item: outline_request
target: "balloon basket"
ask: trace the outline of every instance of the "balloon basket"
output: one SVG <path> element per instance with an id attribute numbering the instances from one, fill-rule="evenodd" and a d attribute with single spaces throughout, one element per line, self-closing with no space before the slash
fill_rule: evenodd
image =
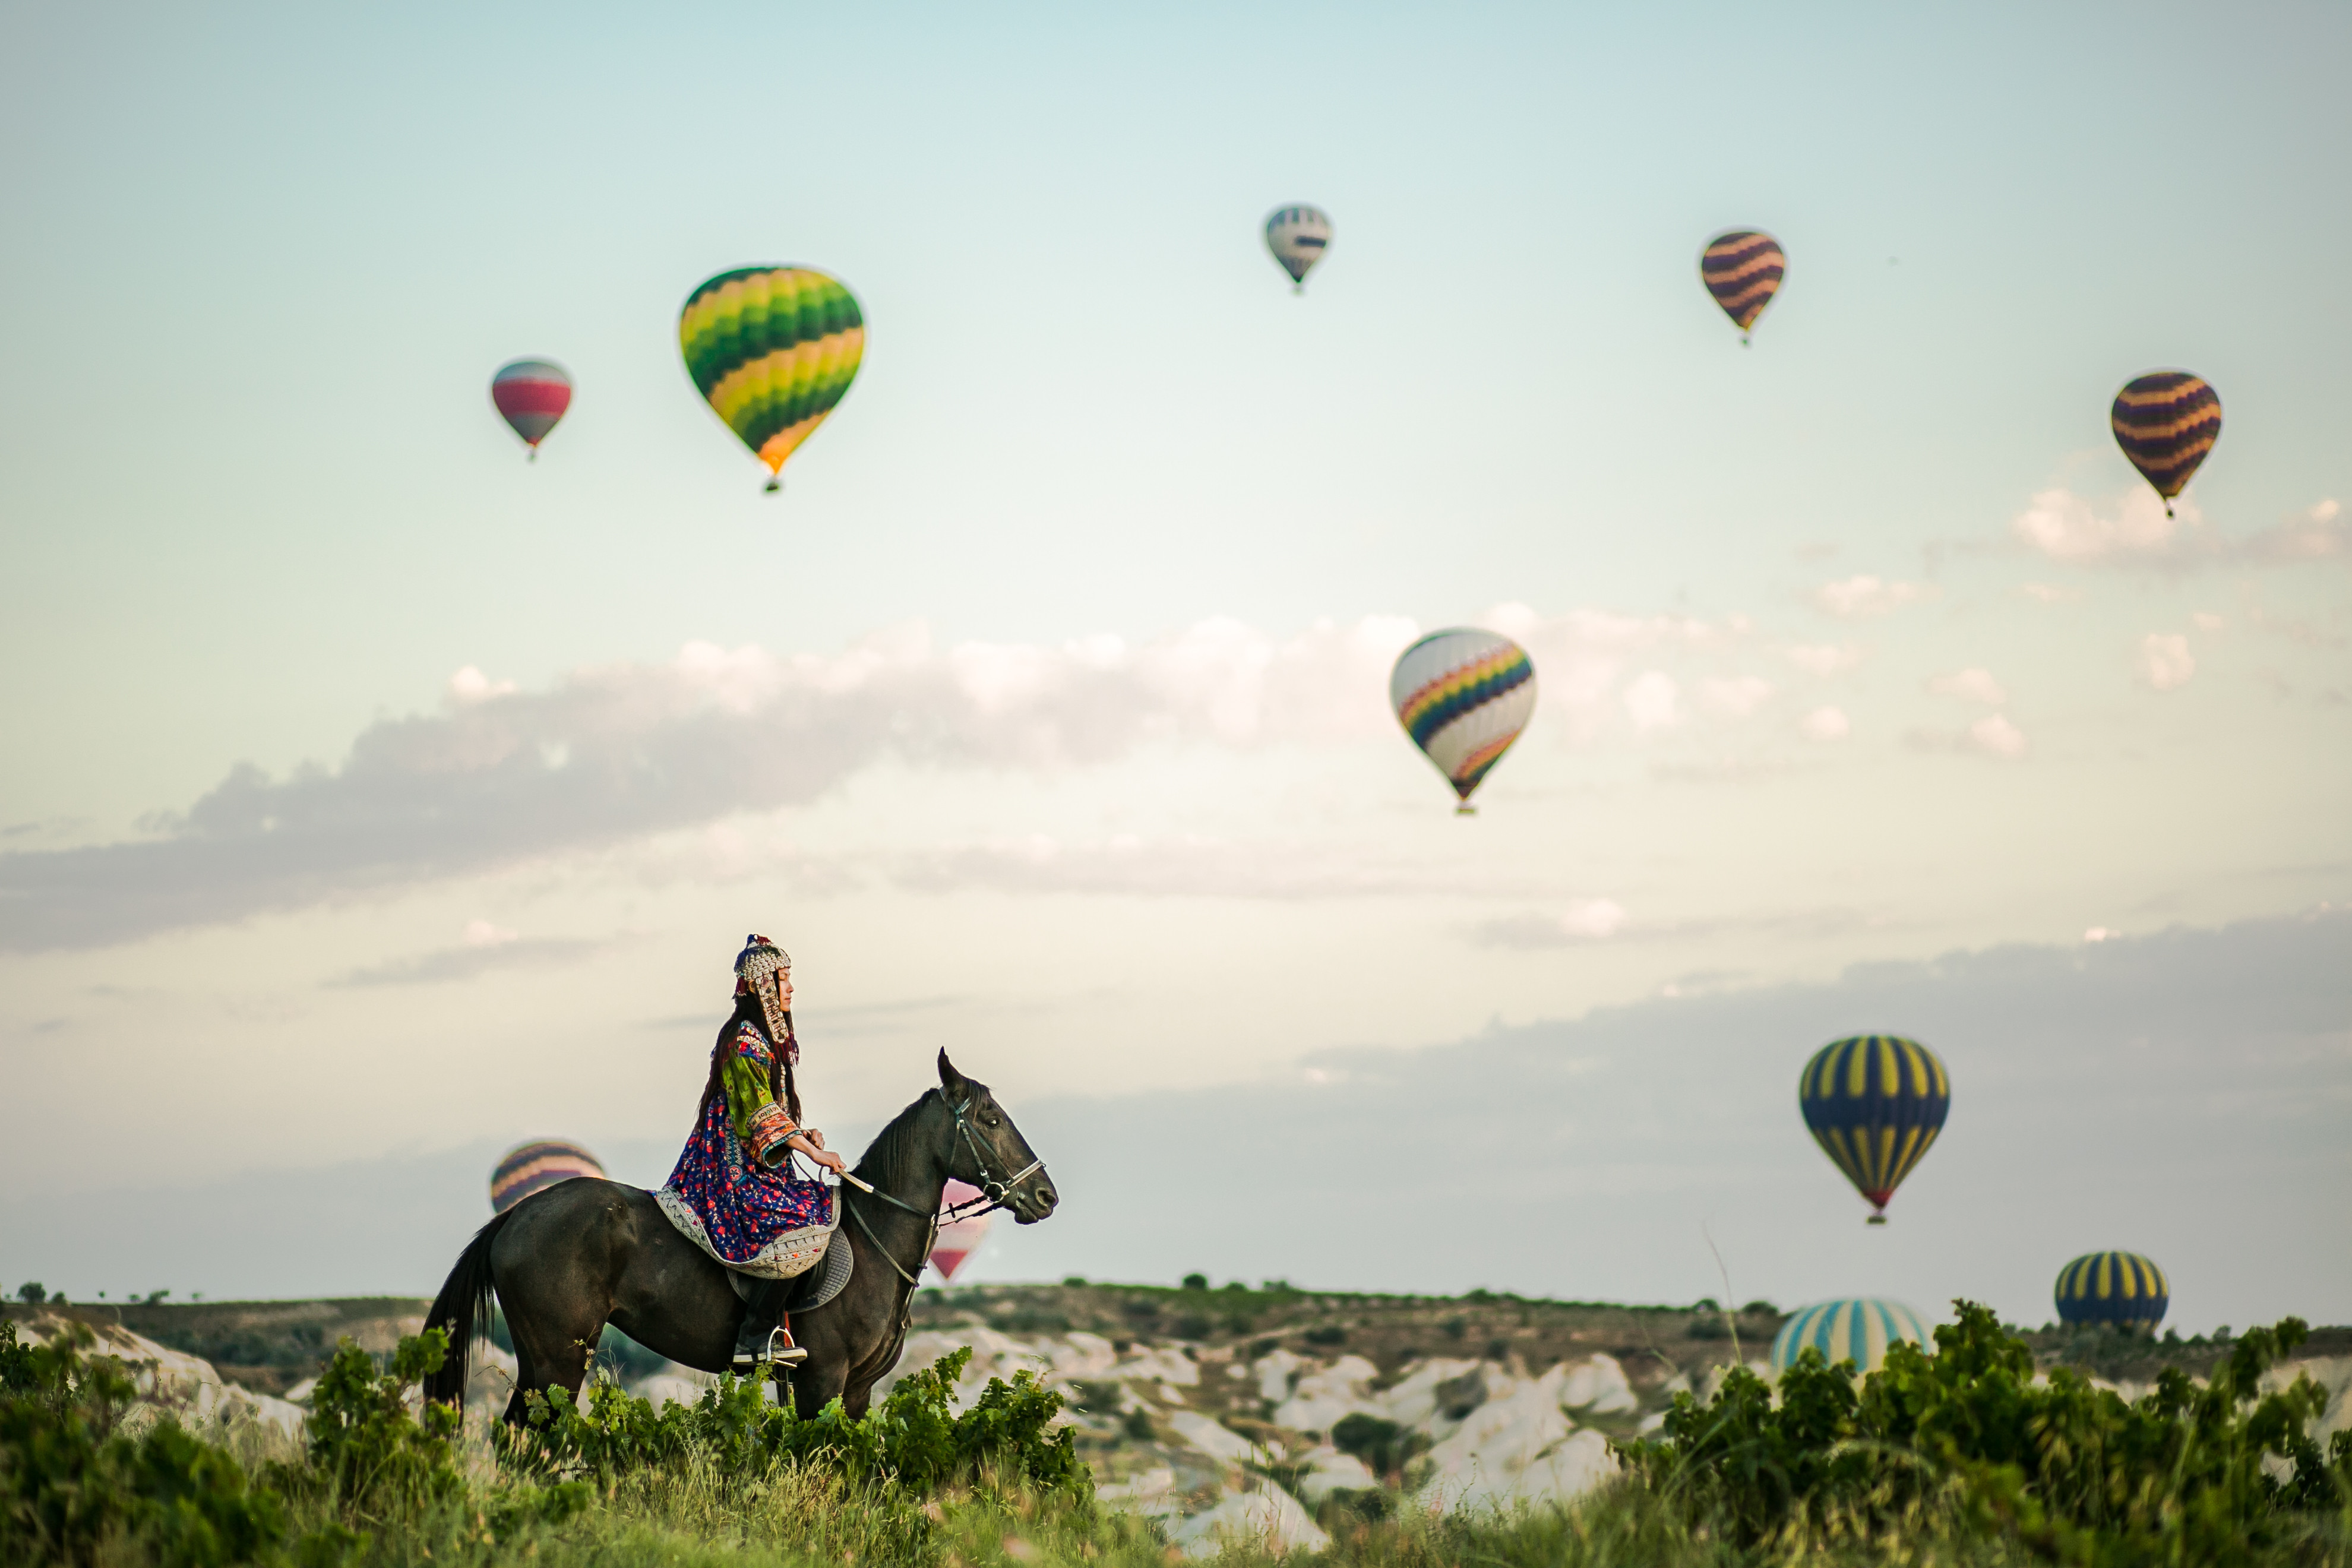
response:
<path id="1" fill-rule="evenodd" d="M 1867 1217 L 1865 1224 L 1871 1226 L 1884 1226 L 1888 1223 L 1886 1216 L 1883 1214 L 1874 1214 Z"/>
<path id="2" fill-rule="evenodd" d="M 782 488 L 780 477 L 773 476 L 763 485 L 761 494 L 772 494 L 780 492 Z"/>
<path id="3" fill-rule="evenodd" d="M 1457 805 L 1454 809 L 1454 814 L 1457 816 L 1472 816 L 1477 815 L 1477 808 L 1473 805 L 1467 802 L 1464 802 Z"/>

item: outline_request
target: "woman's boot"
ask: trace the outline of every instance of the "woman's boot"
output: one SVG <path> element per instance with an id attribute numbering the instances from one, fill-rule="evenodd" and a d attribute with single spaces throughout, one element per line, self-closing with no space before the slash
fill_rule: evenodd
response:
<path id="1" fill-rule="evenodd" d="M 731 1361 L 733 1371 L 740 1376 L 750 1376 L 758 1367 L 772 1363 L 792 1365 L 806 1360 L 806 1351 L 795 1345 L 782 1321 L 782 1306 L 795 1282 L 791 1279 L 760 1279 L 746 1303 L 745 1312 L 738 1331 Z"/>

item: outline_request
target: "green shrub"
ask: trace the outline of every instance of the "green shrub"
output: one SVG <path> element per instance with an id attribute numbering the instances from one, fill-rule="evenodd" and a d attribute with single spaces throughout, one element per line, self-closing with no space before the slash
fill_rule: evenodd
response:
<path id="1" fill-rule="evenodd" d="M 528 1430 L 519 1436 L 499 1429 L 507 1456 L 542 1473 L 593 1476 L 604 1482 L 635 1468 L 708 1465 L 722 1476 L 758 1477 L 780 1461 L 795 1460 L 837 1470 L 855 1481 L 876 1481 L 927 1492 L 989 1472 L 1039 1488 L 1091 1491 L 1088 1471 L 1076 1458 L 1073 1429 L 1048 1430 L 1063 1401 L 1024 1370 L 1008 1383 L 994 1378 L 973 1407 L 958 1416 L 950 1399 L 971 1353 L 967 1346 L 906 1377 L 862 1419 L 851 1420 L 837 1397 L 809 1418 L 764 1400 L 760 1384 L 725 1376 L 693 1406 L 674 1403 L 658 1410 L 607 1381 L 592 1384 L 579 1401 L 561 1387 L 526 1396 Z"/>
<path id="2" fill-rule="evenodd" d="M 252 1486 L 236 1460 L 164 1418 L 134 1439 L 116 1430 L 133 1396 L 132 1381 L 112 1361 L 84 1358 L 92 1336 L 78 1324 L 57 1345 L 24 1345 L 13 1321 L 0 1321 L 0 1563 L 89 1564 L 132 1553 L 167 1568 L 218 1568 L 278 1558 L 291 1533 L 285 1503 L 272 1489 Z M 301 1543 L 303 1562 L 324 1564 L 341 1555 L 342 1537 L 319 1537 Z"/>
<path id="3" fill-rule="evenodd" d="M 2242 1563 L 2312 1524 L 2315 1513 L 2352 1510 L 2352 1434 L 2338 1434 L 2326 1457 L 2304 1431 L 2325 1398 L 2305 1378 L 2284 1392 L 2262 1395 L 2261 1375 L 2307 1335 L 2299 1319 L 2246 1334 L 2202 1389 L 2178 1369 L 2165 1368 L 2155 1391 L 2133 1405 L 2062 1367 L 2037 1384 L 2029 1350 L 2004 1333 L 1989 1309 L 1958 1301 L 1958 1323 L 1937 1329 L 1937 1354 L 1899 1343 L 1857 1390 L 1849 1362 L 1832 1369 L 1810 1351 L 1780 1377 L 1778 1392 L 1738 1367 L 1708 1405 L 1678 1394 L 1661 1439 L 1620 1447 L 1633 1482 L 1670 1502 L 1685 1521 L 1746 1545 L 1846 1538 L 1926 1528 L 2007 1537 L 2052 1560 L 2096 1564 Z"/>

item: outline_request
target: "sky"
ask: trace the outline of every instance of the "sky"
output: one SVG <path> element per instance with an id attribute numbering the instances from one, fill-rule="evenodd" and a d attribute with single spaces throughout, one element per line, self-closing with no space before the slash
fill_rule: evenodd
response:
<path id="1" fill-rule="evenodd" d="M 1759 33 L 1732 7 L 790 7 L 346 10 L 15 5 L 0 21 L 0 1285 L 244 1294 L 429 1289 L 480 1215 L 483 1167 L 520 1137 L 577 1137 L 628 1180 L 658 1183 L 682 1135 L 745 931 L 793 952 L 813 1110 L 861 1137 L 924 1085 L 940 1047 L 1000 1091 L 1055 1166 L 1066 1215 L 991 1242 L 975 1278 L 1224 1276 L 1672 1300 L 1721 1292 L 1701 1224 L 1761 1295 L 1981 1294 L 2023 1321 L 2074 1252 L 2135 1246 L 2165 1264 L 2188 1329 L 2286 1311 L 2352 1322 L 2352 1248 L 2336 1247 L 2351 1138 L 2352 405 L 2340 6 L 2137 7 L 1804 8 Z M 677 308 L 712 272 L 790 260 L 844 278 L 869 322 L 860 377 L 772 495 L 677 363 Z M 1801 1132 L 1792 1085 L 1822 1042 L 1865 1030 L 1918 1037 L 1953 1072 L 1954 1120 L 1880 1234 Z M 1464 819 L 1386 708 L 1387 666 L 1418 632 L 1464 623 L 1517 637 L 1538 671 L 1537 718 Z M 2223 436 L 2171 518 L 2112 444 L 2106 405 L 2131 375 L 2180 367 L 2220 391 Z M 1738 226 L 1779 237 L 1790 278 L 1745 349 L 1696 280 L 1705 240 Z M 532 464 L 488 405 L 489 372 L 521 354 L 568 364 L 576 403 Z M 1296 297 L 1259 241 L 1265 212 L 1304 199 L 1332 214 L 1332 251 Z M 1315 1194 L 1339 1176 L 1442 1246 L 1332 1241 Z M 205 1215 L 277 1214 L 267 1247 Z"/>

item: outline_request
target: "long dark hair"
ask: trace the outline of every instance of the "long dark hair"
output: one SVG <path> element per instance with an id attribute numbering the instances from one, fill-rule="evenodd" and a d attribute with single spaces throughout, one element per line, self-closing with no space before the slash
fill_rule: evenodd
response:
<path id="1" fill-rule="evenodd" d="M 720 1027 L 711 1054 L 709 1071 L 695 1114 L 698 1130 L 714 1100 L 724 1100 L 722 1065 L 733 1055 L 738 1028 L 748 1021 L 765 1037 L 764 1015 L 759 997 L 754 994 L 738 997 L 733 1012 Z M 793 1026 L 789 1009 L 782 1015 L 787 1039 L 768 1041 L 771 1048 L 770 1088 L 772 1096 L 783 1105 L 795 1125 L 802 1121 L 802 1110 L 789 1054 Z"/>

